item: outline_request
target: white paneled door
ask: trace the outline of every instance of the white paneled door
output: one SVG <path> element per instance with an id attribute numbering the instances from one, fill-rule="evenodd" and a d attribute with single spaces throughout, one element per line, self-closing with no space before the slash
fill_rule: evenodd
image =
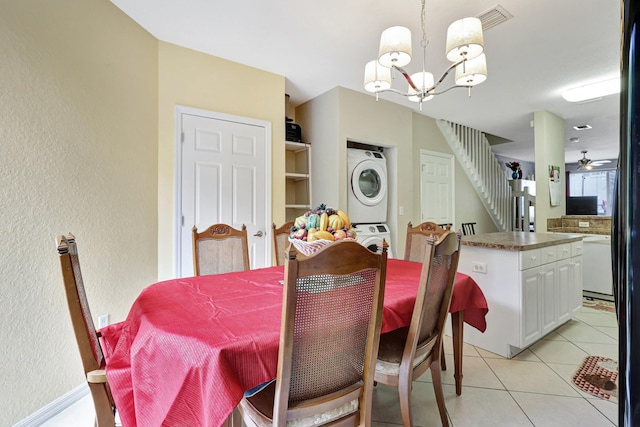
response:
<path id="1" fill-rule="evenodd" d="M 454 196 L 453 192 L 454 186 L 454 169 L 453 156 L 441 153 L 432 152 L 421 150 L 420 157 L 421 166 L 420 170 L 421 194 L 421 222 L 429 221 L 437 224 L 454 223 Z"/>
<path id="2" fill-rule="evenodd" d="M 248 234 L 251 268 L 260 268 L 270 265 L 269 224 L 271 176 L 268 137 L 268 126 L 244 121 L 240 118 L 211 114 L 204 115 L 182 112 L 179 116 L 181 147 L 180 198 L 181 214 L 179 230 L 181 244 L 177 275 L 182 277 L 193 276 L 192 229 L 194 225 L 202 230 L 216 223 L 224 223 L 238 229 L 246 224 Z"/>

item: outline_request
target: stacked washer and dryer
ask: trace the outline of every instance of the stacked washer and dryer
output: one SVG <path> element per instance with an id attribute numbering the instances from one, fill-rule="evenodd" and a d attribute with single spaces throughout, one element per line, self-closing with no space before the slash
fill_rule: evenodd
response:
<path id="1" fill-rule="evenodd" d="M 387 164 L 385 156 L 381 152 L 354 148 L 347 148 L 348 177 L 349 181 L 347 211 L 352 222 L 355 226 L 357 237 L 357 241 L 375 252 L 377 246 L 382 244 L 383 239 L 390 245 L 390 230 L 386 224 L 388 203 L 388 187 Z M 392 257 L 391 246 L 388 250 L 388 257 Z"/>

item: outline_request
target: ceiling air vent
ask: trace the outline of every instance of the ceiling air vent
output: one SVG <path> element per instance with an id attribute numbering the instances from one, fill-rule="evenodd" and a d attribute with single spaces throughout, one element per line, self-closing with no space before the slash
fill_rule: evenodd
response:
<path id="1" fill-rule="evenodd" d="M 496 5 L 491 8 L 475 16 L 481 20 L 483 31 L 487 31 L 487 30 L 496 26 L 514 17 L 513 15 L 507 11 L 501 5 Z"/>

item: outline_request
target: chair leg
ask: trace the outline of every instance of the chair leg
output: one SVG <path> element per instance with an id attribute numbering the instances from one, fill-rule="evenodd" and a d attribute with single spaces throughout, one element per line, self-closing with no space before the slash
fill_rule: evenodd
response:
<path id="1" fill-rule="evenodd" d="M 440 358 L 441 368 L 442 371 L 446 371 L 446 363 L 444 350 L 444 346 L 443 344 L 441 350 L 440 354 Z"/>
<path id="2" fill-rule="evenodd" d="M 448 419 L 446 409 L 442 385 L 440 367 L 436 361 L 433 362 L 430 367 L 431 373 L 435 396 L 443 427 L 449 427 Z"/>
<path id="3" fill-rule="evenodd" d="M 113 427 L 115 424 L 115 417 L 107 391 L 104 383 L 88 383 L 93 400 L 96 413 L 95 425 L 98 427 Z"/>
<path id="4" fill-rule="evenodd" d="M 405 376 L 400 374 L 398 381 L 398 389 L 400 404 L 402 421 L 404 427 L 413 427 L 412 421 L 411 406 L 411 401 L 412 381 Z"/>

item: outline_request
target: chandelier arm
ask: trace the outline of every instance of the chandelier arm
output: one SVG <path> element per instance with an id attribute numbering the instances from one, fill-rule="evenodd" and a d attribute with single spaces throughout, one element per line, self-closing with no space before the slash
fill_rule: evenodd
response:
<path id="1" fill-rule="evenodd" d="M 438 81 L 434 84 L 433 88 L 437 87 L 440 83 L 441 84 L 451 71 L 452 70 L 454 69 L 459 65 L 465 62 L 466 58 L 451 64 L 443 73 Z"/>
<path id="2" fill-rule="evenodd" d="M 407 71 L 406 71 L 402 68 L 395 65 L 392 67 L 402 74 L 410 86 L 417 92 L 421 92 L 421 90 L 417 88 Z"/>
<path id="3" fill-rule="evenodd" d="M 443 94 L 453 89 L 460 88 L 470 88 L 473 86 L 461 85 L 453 85 L 439 92 L 432 92 L 431 95 L 438 95 Z"/>
<path id="4" fill-rule="evenodd" d="M 396 94 L 407 97 L 411 96 L 424 97 L 428 95 L 438 95 L 443 94 L 453 89 L 460 88 L 469 88 L 472 86 L 460 85 L 453 85 L 439 92 L 435 92 L 433 87 L 428 90 L 424 92 L 420 92 L 416 94 L 405 93 L 396 89 L 392 88 L 387 89 L 379 90 L 375 93 L 378 94 L 388 92 L 396 93 Z"/>
<path id="5" fill-rule="evenodd" d="M 433 91 L 445 80 L 449 73 L 459 65 L 465 62 L 467 59 L 463 59 L 450 65 L 443 73 L 440 78 L 432 87 L 428 88 L 423 91 L 422 88 L 418 88 L 412 80 L 408 72 L 402 68 L 394 65 L 392 68 L 396 70 L 401 73 L 408 83 L 416 92 L 424 94 Z M 468 87 L 466 86 L 459 86 L 455 85 L 441 92 L 436 93 L 432 92 L 433 95 L 446 92 L 451 89 L 455 87 Z M 405 96 L 409 96 L 409 94 L 405 94 L 401 92 L 397 91 L 396 92 Z"/>
<path id="6" fill-rule="evenodd" d="M 388 92 L 396 93 L 396 94 L 407 97 L 413 95 L 411 94 L 402 92 L 402 91 L 393 88 L 389 88 L 389 89 L 378 90 L 376 93 L 376 94 Z"/>

